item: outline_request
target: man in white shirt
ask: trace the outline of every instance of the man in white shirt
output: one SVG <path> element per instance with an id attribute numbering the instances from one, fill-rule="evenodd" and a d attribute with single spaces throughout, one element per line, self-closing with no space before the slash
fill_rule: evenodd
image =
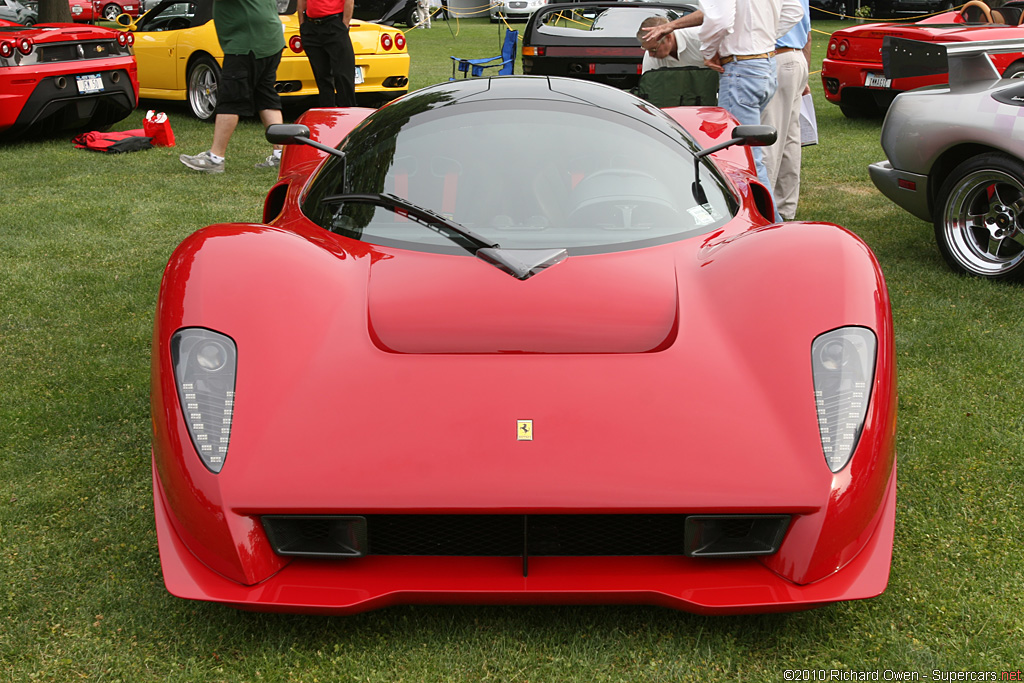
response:
<path id="1" fill-rule="evenodd" d="M 651 41 L 672 30 L 700 24 L 701 54 L 706 65 L 720 72 L 719 105 L 727 110 L 742 124 L 760 124 L 762 112 L 774 94 L 777 84 L 774 55 L 776 41 L 789 31 L 805 14 L 800 0 L 701 0 L 702 11 L 689 14 L 665 25 L 649 29 L 645 37 Z M 759 179 L 767 188 L 771 188 L 760 148 L 754 147 L 752 152 Z"/>

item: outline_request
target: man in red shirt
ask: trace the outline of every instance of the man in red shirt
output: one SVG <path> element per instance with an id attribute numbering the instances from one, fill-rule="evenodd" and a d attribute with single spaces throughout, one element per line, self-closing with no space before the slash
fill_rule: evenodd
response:
<path id="1" fill-rule="evenodd" d="M 354 7 L 354 0 L 298 0 L 297 7 L 301 38 L 304 50 L 308 57 L 319 92 L 319 107 L 355 107 L 355 56 L 349 33 L 349 29 Z"/>

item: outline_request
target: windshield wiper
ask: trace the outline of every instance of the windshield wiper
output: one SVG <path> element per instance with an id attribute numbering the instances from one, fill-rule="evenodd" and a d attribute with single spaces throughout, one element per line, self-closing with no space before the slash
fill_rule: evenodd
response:
<path id="1" fill-rule="evenodd" d="M 406 215 L 463 247 L 478 258 L 495 266 L 519 279 L 524 280 L 565 259 L 568 255 L 566 249 L 503 249 L 498 243 L 492 242 L 462 225 L 430 209 L 415 204 L 395 195 L 386 193 L 351 193 L 326 196 L 321 201 L 325 203 L 335 202 L 369 204 L 387 209 L 394 212 Z"/>

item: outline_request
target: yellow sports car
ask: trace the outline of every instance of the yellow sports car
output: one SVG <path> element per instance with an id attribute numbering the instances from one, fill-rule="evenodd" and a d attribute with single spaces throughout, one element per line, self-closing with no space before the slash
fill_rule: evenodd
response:
<path id="1" fill-rule="evenodd" d="M 220 71 L 223 57 L 212 18 L 213 0 L 165 0 L 137 20 L 122 14 L 117 21 L 135 34 L 134 50 L 137 63 L 141 98 L 185 100 L 196 118 L 204 120 L 214 117 Z M 409 57 L 404 36 L 399 30 L 389 27 L 353 20 L 350 29 L 356 60 L 356 95 L 360 105 L 378 105 L 408 92 Z M 276 87 L 282 96 L 315 96 L 318 92 L 307 57 L 302 49 L 294 0 L 277 0 L 286 45 L 278 70 Z"/>

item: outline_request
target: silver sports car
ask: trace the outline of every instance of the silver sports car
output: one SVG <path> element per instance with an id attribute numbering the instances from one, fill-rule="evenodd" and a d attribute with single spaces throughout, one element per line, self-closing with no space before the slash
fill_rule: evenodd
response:
<path id="1" fill-rule="evenodd" d="M 933 222 L 938 246 L 947 263 L 956 271 L 991 279 L 1024 279 L 1024 79 L 1001 79 L 987 56 L 992 53 L 1024 50 L 1024 39 L 936 44 L 885 38 L 886 77 L 902 77 L 949 71 L 951 83 L 902 93 L 895 100 L 884 121 L 880 142 L 888 160 L 869 166 L 870 177 L 879 190 L 898 205 L 921 219 Z"/>

